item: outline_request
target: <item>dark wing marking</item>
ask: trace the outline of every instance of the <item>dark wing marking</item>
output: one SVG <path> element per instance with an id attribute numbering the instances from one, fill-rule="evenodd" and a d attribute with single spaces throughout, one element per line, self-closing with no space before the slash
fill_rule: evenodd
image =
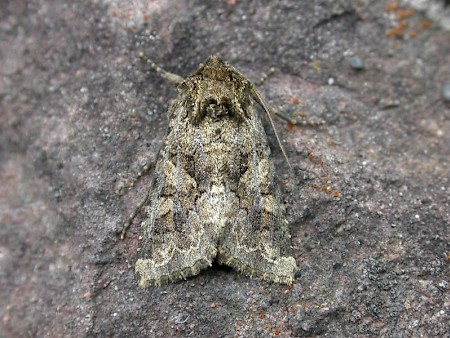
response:
<path id="1" fill-rule="evenodd" d="M 195 275 L 203 268 L 210 266 L 217 252 L 217 246 L 206 229 L 201 218 L 194 207 L 197 196 L 197 184 L 194 178 L 189 174 L 188 169 L 180 163 L 183 149 L 180 145 L 185 135 L 181 135 L 182 124 L 186 122 L 182 115 L 184 109 L 179 100 L 172 108 L 175 115 L 169 123 L 173 124 L 159 155 L 154 173 L 155 179 L 146 203 L 143 206 L 146 218 L 141 224 L 142 229 L 140 255 L 135 268 L 140 280 L 139 284 L 144 287 L 152 285 L 161 285 Z"/>

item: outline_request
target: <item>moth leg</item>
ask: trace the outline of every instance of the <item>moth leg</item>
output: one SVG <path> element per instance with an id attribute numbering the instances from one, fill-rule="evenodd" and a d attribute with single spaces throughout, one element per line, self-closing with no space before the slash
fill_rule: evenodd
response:
<path id="1" fill-rule="evenodd" d="M 151 158 L 153 159 L 149 159 L 141 168 L 138 173 L 134 176 L 132 181 L 129 185 L 129 189 L 133 188 L 136 184 L 142 177 L 150 172 L 150 169 L 154 168 L 156 159 Z"/>
<path id="2" fill-rule="evenodd" d="M 133 179 L 132 182 L 128 185 L 127 189 L 130 189 L 134 187 L 137 181 L 149 172 L 151 168 L 155 166 L 155 160 L 153 159 L 149 159 Z M 120 239 L 123 240 L 129 227 L 136 216 L 138 212 L 142 207 L 148 197 L 148 193 L 146 197 L 147 198 L 144 198 L 142 202 L 134 210 L 130 215 L 124 225 L 120 234 Z"/>
<path id="3" fill-rule="evenodd" d="M 260 79 L 254 83 L 257 87 L 261 86 L 272 74 L 276 72 L 276 68 L 272 67 L 265 73 L 263 73 Z"/>
<path id="4" fill-rule="evenodd" d="M 317 127 L 326 124 L 325 120 L 315 121 L 297 120 L 290 117 L 276 110 L 273 111 L 274 115 L 287 122 L 293 125 L 299 125 L 307 127 Z"/>
<path id="5" fill-rule="evenodd" d="M 146 202 L 148 198 L 148 193 L 147 195 L 142 201 L 139 205 L 139 206 L 134 209 L 134 210 L 130 215 L 124 225 L 120 234 L 120 239 L 123 240 L 125 239 L 125 236 L 128 229 L 136 216 Z"/>

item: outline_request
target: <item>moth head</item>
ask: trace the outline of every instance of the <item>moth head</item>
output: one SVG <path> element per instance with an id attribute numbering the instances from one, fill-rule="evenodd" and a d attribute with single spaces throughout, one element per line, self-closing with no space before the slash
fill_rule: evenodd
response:
<path id="1" fill-rule="evenodd" d="M 247 109 L 251 101 L 249 91 L 251 84 L 244 76 L 217 56 L 211 56 L 207 60 L 199 69 L 196 73 L 186 79 L 183 84 L 188 92 L 192 93 L 189 99 L 192 103 L 193 111 L 190 113 L 194 123 L 198 123 L 205 118 L 216 120 L 224 118 L 235 118 L 242 120 L 248 117 Z"/>
<path id="2" fill-rule="evenodd" d="M 224 82 L 232 80 L 232 72 L 234 69 L 226 63 L 217 55 L 213 55 L 208 58 L 204 64 L 201 64 L 197 74 L 200 74 L 206 79 L 214 80 Z"/>

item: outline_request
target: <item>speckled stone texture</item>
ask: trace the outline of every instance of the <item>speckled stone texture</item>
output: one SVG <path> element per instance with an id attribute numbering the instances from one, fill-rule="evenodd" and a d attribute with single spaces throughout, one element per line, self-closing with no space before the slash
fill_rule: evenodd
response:
<path id="1" fill-rule="evenodd" d="M 385 10 L 390 1 L 84 1 L 0 1 L 0 337 L 91 337 L 95 336 L 140 337 L 353 337 L 376 336 L 395 337 L 446 336 L 449 319 L 450 190 L 450 107 L 440 93 L 450 78 L 450 34 L 415 8 Z M 294 172 L 288 171 L 270 128 L 266 129 L 282 186 L 282 195 L 292 236 L 293 254 L 299 269 L 292 287 L 252 279 L 217 264 L 188 279 L 159 288 L 140 289 L 133 271 L 140 229 L 131 226 L 125 240 L 119 240 L 120 229 L 135 206 L 139 205 L 152 179 L 152 172 L 138 181 L 134 189 L 126 190 L 144 164 L 156 158 L 168 123 L 166 111 L 176 92 L 138 60 L 140 50 L 169 71 L 185 77 L 210 55 L 218 54 L 255 82 L 273 66 L 277 69 L 259 89 L 271 106 L 298 119 L 327 122 L 316 127 L 293 126 L 278 118 L 275 122 Z M 348 61 L 352 56 L 362 60 L 363 69 L 355 69 Z"/>

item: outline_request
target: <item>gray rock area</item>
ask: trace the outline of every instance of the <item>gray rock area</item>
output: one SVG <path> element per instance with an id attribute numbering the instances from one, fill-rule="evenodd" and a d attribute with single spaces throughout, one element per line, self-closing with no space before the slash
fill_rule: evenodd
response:
<path id="1" fill-rule="evenodd" d="M 436 22 L 422 9 L 391 1 L 263 1 L 177 1 L 105 1 L 2 0 L 0 4 L 0 337 L 393 337 L 448 337 L 450 333 L 450 104 L 445 95 L 450 78 L 450 34 L 443 25 L 445 17 Z M 178 91 L 139 60 L 140 50 L 168 71 L 186 77 L 213 53 L 221 57 L 255 82 L 273 67 L 275 71 L 258 87 L 269 105 L 286 116 L 318 125 L 293 125 L 276 117 L 276 126 L 293 169 L 289 169 L 267 121 L 265 124 L 280 178 L 298 271 L 293 286 L 272 284 L 244 276 L 230 268 L 216 264 L 192 278 L 162 287 L 139 288 L 134 272 L 140 225 L 133 222 L 124 240 L 119 239 L 120 230 L 151 186 L 152 170 L 129 189 L 144 164 L 155 160 L 166 132 L 168 105 Z M 443 14 L 449 11 L 448 1 L 441 1 Z"/>

